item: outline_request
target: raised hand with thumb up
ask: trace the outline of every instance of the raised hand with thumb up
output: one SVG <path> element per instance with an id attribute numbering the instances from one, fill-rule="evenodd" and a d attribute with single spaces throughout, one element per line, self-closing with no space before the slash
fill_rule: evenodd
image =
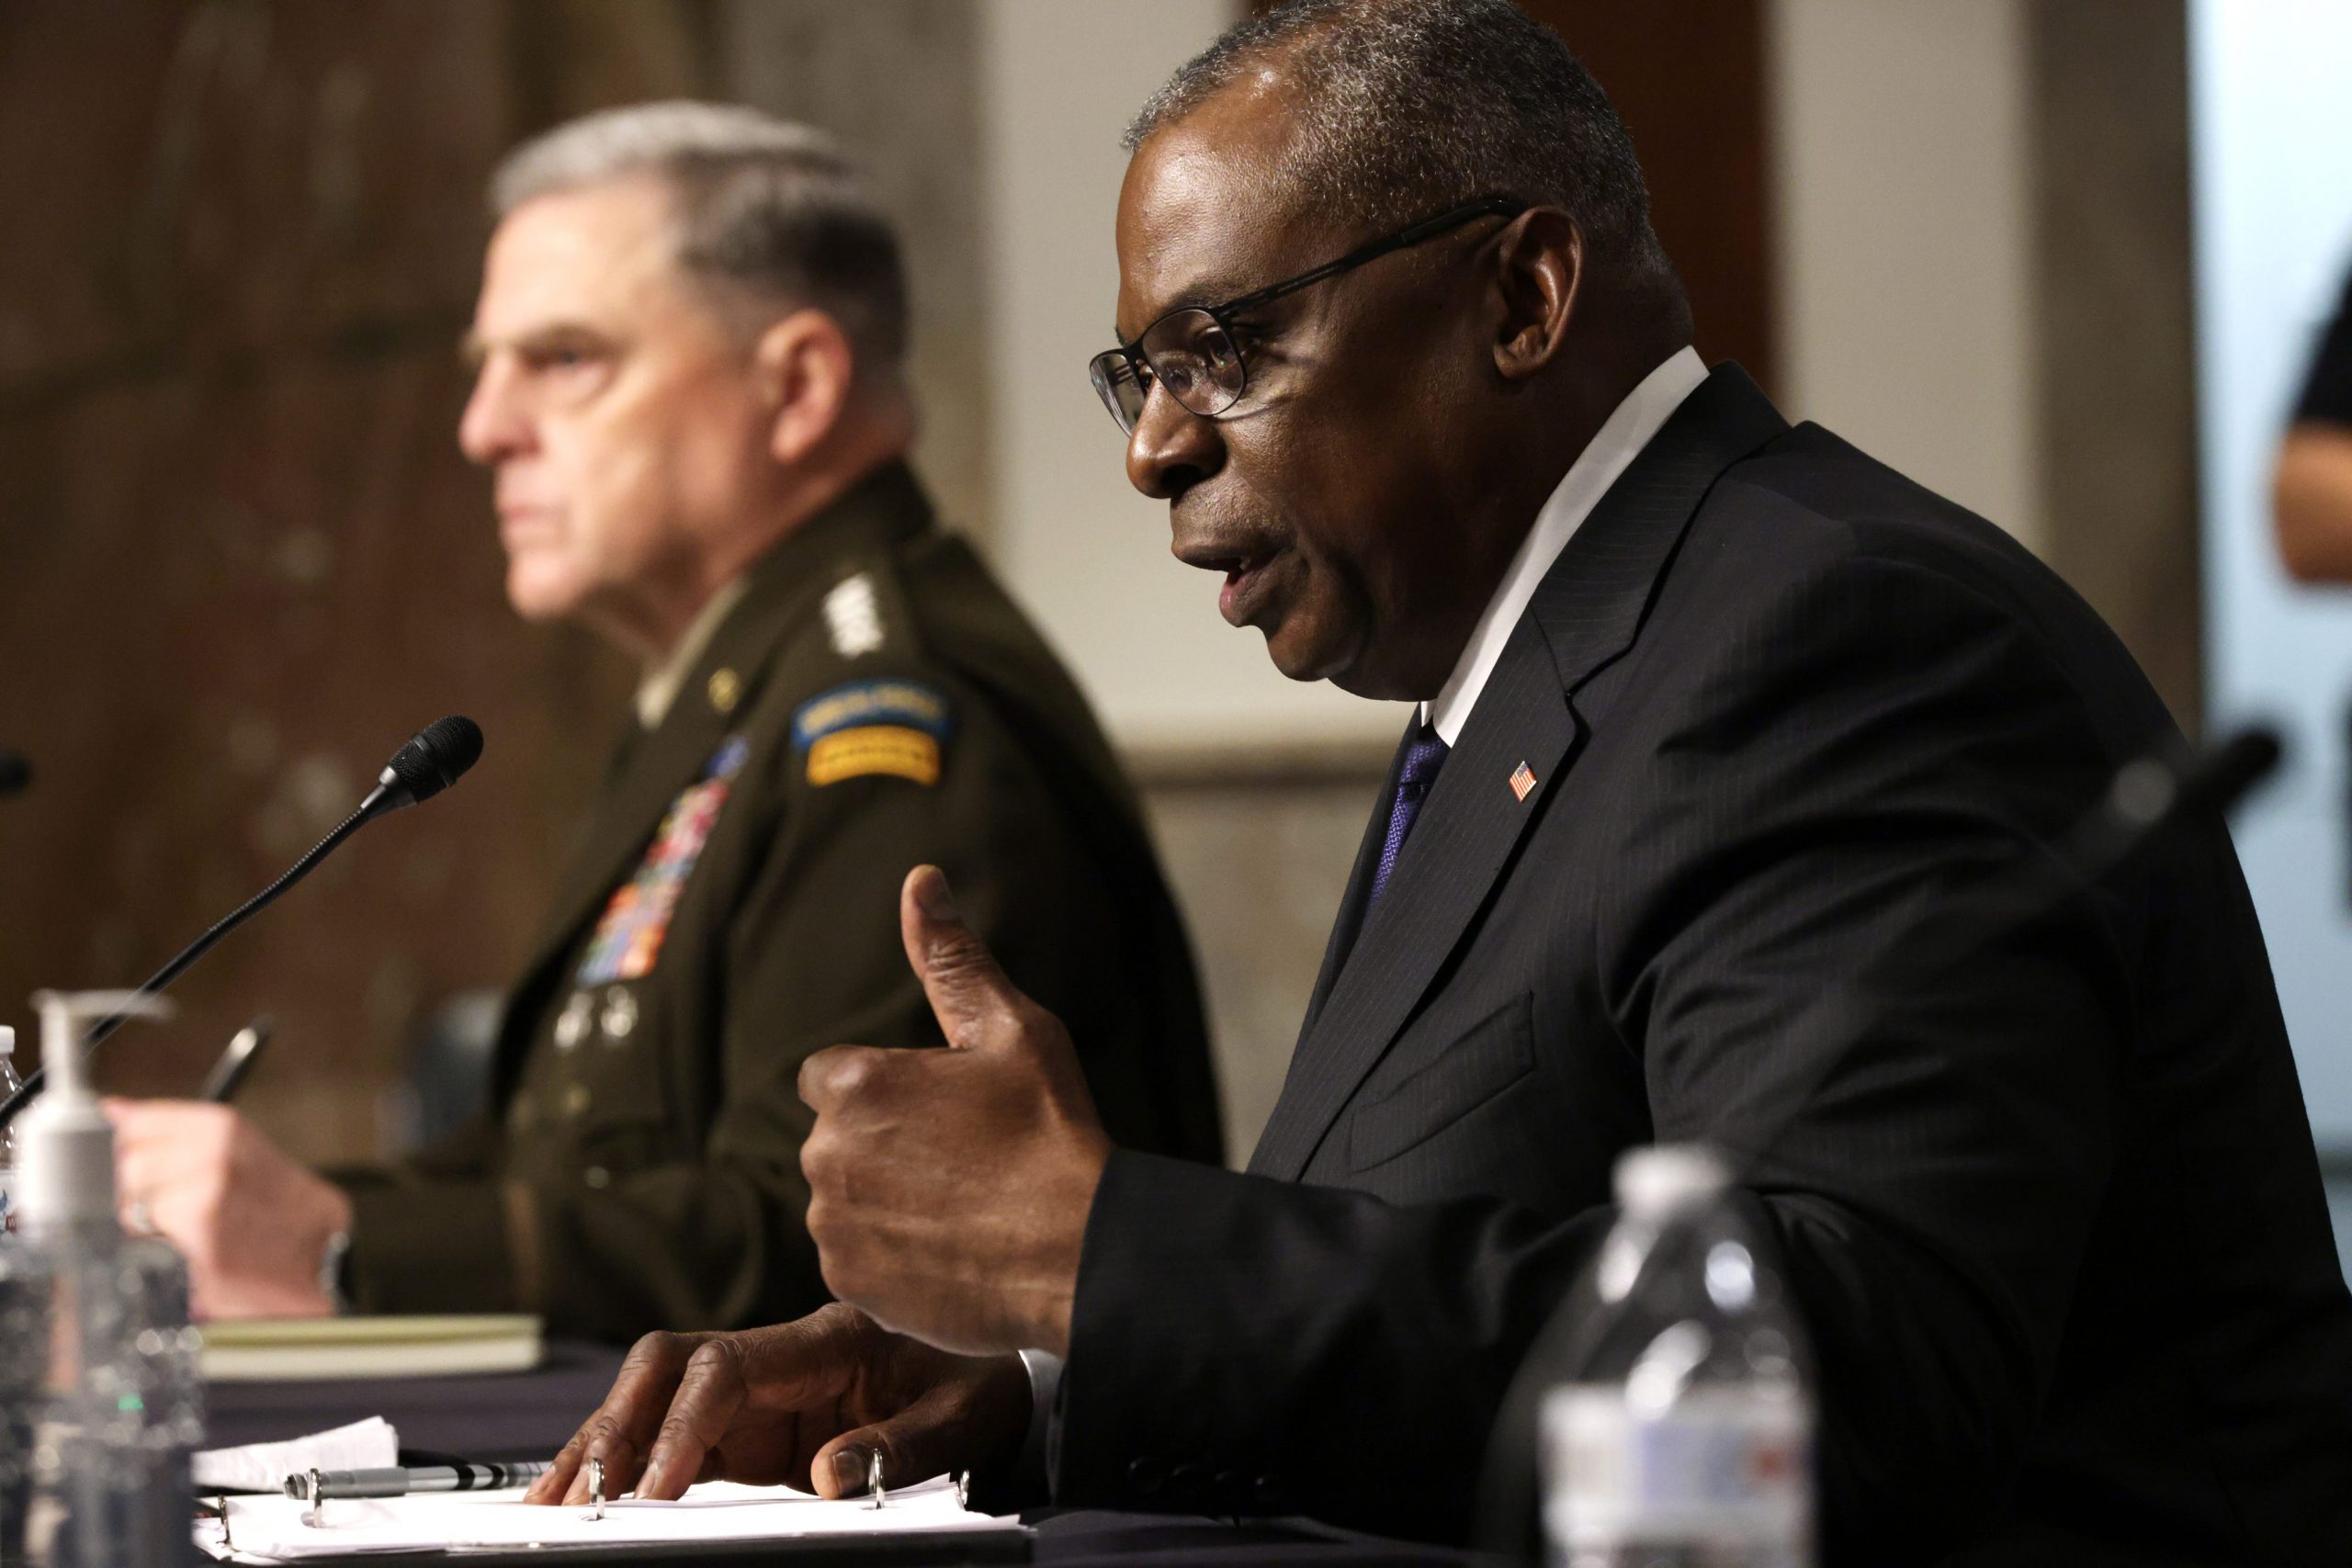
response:
<path id="1" fill-rule="evenodd" d="M 1066 1027 L 1018 990 L 957 913 L 944 873 L 922 865 L 908 875 L 901 893 L 901 938 L 950 1048 L 933 1052 L 839 1045 L 808 1057 L 799 1076 L 800 1097 L 819 1114 L 800 1156 L 812 1193 L 808 1221 L 829 1289 L 886 1326 L 967 1355 L 1030 1348 L 1066 1352 L 1084 1230 L 1109 1149 Z"/>

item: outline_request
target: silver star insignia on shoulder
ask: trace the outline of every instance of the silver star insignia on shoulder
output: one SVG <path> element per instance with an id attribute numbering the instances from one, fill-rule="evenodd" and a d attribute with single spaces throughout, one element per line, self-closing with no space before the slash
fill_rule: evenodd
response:
<path id="1" fill-rule="evenodd" d="M 843 658 L 853 658 L 880 649 L 884 641 L 880 612 L 871 578 L 862 571 L 842 581 L 826 593 L 821 606 L 835 650 Z"/>

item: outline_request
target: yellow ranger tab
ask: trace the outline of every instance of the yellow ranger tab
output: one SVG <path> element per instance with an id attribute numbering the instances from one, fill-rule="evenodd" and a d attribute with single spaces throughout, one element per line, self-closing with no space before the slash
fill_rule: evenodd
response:
<path id="1" fill-rule="evenodd" d="M 939 740 L 922 730 L 894 725 L 874 725 L 840 730 L 817 739 L 809 750 L 807 776 L 812 785 L 822 786 L 857 776 L 885 774 L 905 778 L 927 786 L 937 783 L 941 764 Z"/>
<path id="2" fill-rule="evenodd" d="M 793 718 L 793 739 L 796 749 L 807 752 L 807 779 L 818 787 L 854 777 L 881 774 L 904 778 L 923 785 L 936 784 L 942 770 L 943 746 L 954 728 L 946 694 L 925 682 L 901 676 L 848 683 L 824 692 L 799 706 Z"/>

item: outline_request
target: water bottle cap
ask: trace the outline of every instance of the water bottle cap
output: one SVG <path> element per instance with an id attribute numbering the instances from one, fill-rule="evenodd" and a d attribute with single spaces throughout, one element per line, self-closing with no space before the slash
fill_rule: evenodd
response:
<path id="1" fill-rule="evenodd" d="M 1720 1153 L 1704 1145 L 1688 1144 L 1647 1146 L 1630 1150 L 1621 1156 L 1613 1172 L 1616 1201 L 1625 1213 L 1648 1218 L 1660 1217 L 1717 1196 L 1730 1185 L 1731 1170 Z"/>

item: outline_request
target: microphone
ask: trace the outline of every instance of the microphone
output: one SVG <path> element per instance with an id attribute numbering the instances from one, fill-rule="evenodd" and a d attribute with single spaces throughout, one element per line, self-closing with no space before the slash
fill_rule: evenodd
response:
<path id="1" fill-rule="evenodd" d="M 363 822 L 429 798 L 456 782 L 479 760 L 484 744 L 481 729 L 471 719 L 460 716 L 448 716 L 424 728 L 396 751 L 380 773 L 378 784 L 363 803 L 357 815 Z"/>
<path id="2" fill-rule="evenodd" d="M 0 798 L 19 793 L 28 786 L 32 778 L 32 770 L 28 760 L 20 753 L 0 747 Z"/>
<path id="3" fill-rule="evenodd" d="M 2053 844 L 2049 858 L 2018 855 L 1948 913 L 1944 942 L 1915 942 L 1826 994 L 1815 1017 L 1826 1031 L 1850 1027 L 1850 1040 L 1863 1043 L 1871 1001 L 1933 979 L 1946 965 L 1964 962 L 2094 886 L 2188 822 L 2223 815 L 2277 767 L 2283 750 L 2276 732 L 2256 726 L 2203 748 L 2175 736 L 2115 772 L 2098 801 Z M 1494 1419 L 1482 1465 L 1474 1515 L 1477 1548 L 1521 1562 L 1533 1560 L 1538 1486 L 1538 1431 L 1543 1397 L 1573 1361 L 1589 1326 L 1573 1311 L 1581 1298 L 1572 1289 L 1530 1343 Z M 1820 1060 L 1796 1080 L 1775 1123 L 1744 1147 L 1715 1141 L 1731 1164 L 1731 1187 L 1743 1187 L 1777 1154 L 1805 1107 L 1848 1058 L 1840 1052 Z M 1623 1301 L 1632 1301 L 1653 1280 L 1681 1265 L 1700 1232 L 1687 1222 L 1665 1226 Z"/>
<path id="4" fill-rule="evenodd" d="M 224 937 L 278 897 L 366 823 L 435 795 L 455 782 L 479 760 L 483 743 L 481 730 L 469 718 L 452 715 L 427 726 L 394 753 L 361 806 L 275 881 L 208 930 L 131 993 L 141 998 L 160 992 Z M 27 1075 L 21 1086 L 0 1103 L 0 1127 L 5 1127 L 45 1082 L 45 1064 Z M 94 1049 L 132 1015 L 122 1010 L 96 1021 L 84 1037 L 85 1049 Z"/>

